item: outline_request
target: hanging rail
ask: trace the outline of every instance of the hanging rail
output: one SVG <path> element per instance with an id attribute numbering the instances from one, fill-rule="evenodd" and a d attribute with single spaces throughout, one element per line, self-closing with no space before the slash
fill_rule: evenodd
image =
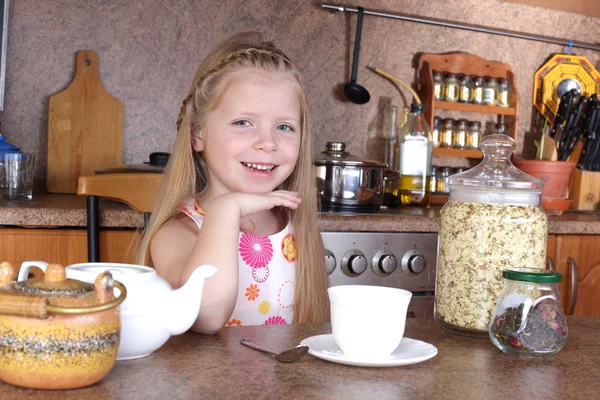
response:
<path id="1" fill-rule="evenodd" d="M 417 17 L 400 14 L 394 14 L 372 11 L 364 9 L 364 14 L 369 15 L 426 24 L 478 32 L 517 38 L 542 42 L 586 49 L 600 51 L 600 45 L 593 44 L 543 36 L 492 28 L 487 27 L 426 18 L 422 17 Z M 340 5 L 326 4 L 321 4 L 321 8 L 343 12 L 348 12 L 357 13 L 359 9 Z"/>

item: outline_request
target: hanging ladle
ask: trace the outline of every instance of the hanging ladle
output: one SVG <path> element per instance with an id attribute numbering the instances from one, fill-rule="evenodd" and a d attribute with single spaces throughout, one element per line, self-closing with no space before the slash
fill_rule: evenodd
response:
<path id="1" fill-rule="evenodd" d="M 308 353 L 308 346 L 300 346 L 289 349 L 280 353 L 276 353 L 257 344 L 247 339 L 241 339 L 240 342 L 243 345 L 271 355 L 278 361 L 284 363 L 291 363 L 296 361 Z"/>
<path id="2" fill-rule="evenodd" d="M 357 7 L 358 11 L 357 27 L 354 48 L 352 69 L 351 76 L 351 81 L 344 85 L 344 92 L 346 97 L 352 102 L 356 104 L 366 104 L 370 99 L 370 94 L 364 87 L 356 83 L 357 77 L 357 72 L 359 61 L 360 44 L 362 28 L 362 24 L 364 11 L 363 7 Z"/>

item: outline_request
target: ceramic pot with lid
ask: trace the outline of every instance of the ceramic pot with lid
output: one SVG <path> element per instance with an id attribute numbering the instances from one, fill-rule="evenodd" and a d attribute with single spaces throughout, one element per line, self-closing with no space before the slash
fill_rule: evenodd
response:
<path id="1" fill-rule="evenodd" d="M 449 200 L 440 212 L 440 221 L 435 299 L 435 319 L 447 332 L 487 337 L 490 322 L 503 282 L 502 273 L 505 268 L 545 268 L 548 218 L 540 205 L 543 182 L 520 171 L 509 160 L 516 147 L 514 140 L 507 135 L 495 134 L 484 137 L 480 146 L 484 153 L 484 159 L 480 164 L 462 173 L 452 175 L 449 179 Z"/>
<path id="2" fill-rule="evenodd" d="M 204 281 L 217 273 L 217 268 L 211 265 L 202 265 L 196 269 L 181 288 L 174 290 L 166 280 L 157 274 L 153 268 L 141 265 L 114 263 L 82 263 L 66 266 L 66 277 L 90 283 L 95 282 L 99 274 L 108 271 L 128 288 L 128 296 L 120 308 L 121 326 L 121 334 L 117 360 L 135 359 L 147 356 L 162 346 L 171 336 L 181 334 L 189 330 L 197 318 L 200 310 Z M 19 281 L 25 280 L 31 268 L 36 266 L 46 272 L 50 265 L 41 261 L 27 261 L 22 264 L 18 277 Z"/>
<path id="3" fill-rule="evenodd" d="M 345 151 L 346 146 L 345 142 L 328 142 L 325 150 L 315 157 L 314 164 L 316 166 L 317 188 L 321 211 L 375 212 L 377 212 L 382 204 L 385 181 L 399 178 L 398 172 L 386 170 L 388 164 L 372 160 L 361 159 Z"/>
<path id="4" fill-rule="evenodd" d="M 39 389 L 68 389 L 84 387 L 96 383 L 106 376 L 114 364 L 120 340 L 119 304 L 125 299 L 127 292 L 124 285 L 114 280 L 109 272 L 100 274 L 92 284 L 66 278 L 65 267 L 51 263 L 42 279 L 31 279 L 19 282 L 15 281 L 18 269 L 5 262 L 0 265 L 0 380 L 16 386 Z M 120 294 L 117 299 L 113 294 L 113 288 L 119 288 Z"/>

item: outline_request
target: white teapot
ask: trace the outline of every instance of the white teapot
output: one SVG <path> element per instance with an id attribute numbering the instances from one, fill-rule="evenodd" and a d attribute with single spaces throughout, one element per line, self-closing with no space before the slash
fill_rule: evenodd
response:
<path id="1" fill-rule="evenodd" d="M 93 283 L 97 275 L 107 270 L 111 272 L 113 278 L 124 284 L 128 292 L 126 300 L 120 305 L 121 321 L 121 337 L 117 360 L 135 359 L 147 356 L 159 348 L 173 335 L 178 335 L 187 331 L 196 320 L 200 310 L 204 281 L 219 271 L 213 265 L 202 265 L 197 268 L 181 288 L 174 290 L 166 280 L 158 275 L 154 269 L 146 266 L 114 263 L 81 263 L 67 266 L 66 271 L 67 278 Z M 42 261 L 29 261 L 22 264 L 18 276 L 18 281 L 27 280 L 31 267 L 38 267 L 45 272 L 48 264 Z"/>

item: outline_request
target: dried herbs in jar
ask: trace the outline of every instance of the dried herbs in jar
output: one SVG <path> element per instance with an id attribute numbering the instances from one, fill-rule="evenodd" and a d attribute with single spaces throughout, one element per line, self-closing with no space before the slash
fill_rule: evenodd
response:
<path id="1" fill-rule="evenodd" d="M 479 165 L 462 173 L 451 176 L 449 180 L 450 198 L 441 211 L 440 221 L 435 301 L 435 320 L 448 332 L 468 335 L 487 336 L 494 309 L 503 286 L 502 271 L 508 268 L 545 268 L 547 240 L 547 216 L 540 205 L 543 182 L 525 174 L 512 165 L 509 158 L 516 146 L 513 139 L 505 135 L 493 135 L 485 136 L 481 143 L 485 158 Z"/>
<path id="2" fill-rule="evenodd" d="M 492 341 L 499 349 L 508 354 L 516 354 L 528 356 L 552 355 L 561 350 L 567 344 L 568 331 L 559 293 L 556 284 L 561 281 L 561 274 L 549 270 L 529 269 L 510 269 L 503 272 L 505 284 L 499 297 L 492 321 L 489 328 L 489 334 Z"/>

